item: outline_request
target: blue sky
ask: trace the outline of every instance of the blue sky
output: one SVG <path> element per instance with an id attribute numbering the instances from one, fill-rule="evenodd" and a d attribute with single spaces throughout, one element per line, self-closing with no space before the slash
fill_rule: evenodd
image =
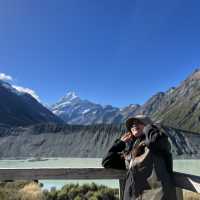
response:
<path id="1" fill-rule="evenodd" d="M 150 97 L 158 91 L 165 91 L 172 86 L 176 86 L 197 68 L 200 66 L 200 14 L 199 10 L 200 0 L 170 0 L 166 1 L 152 0 L 72 0 L 2 0 L 0 4 L 0 73 L 4 73 L 13 77 L 13 84 L 29 88 L 35 91 L 43 102 L 49 104 L 53 103 L 66 94 L 68 90 L 74 90 L 80 97 L 102 104 L 110 104 L 121 107 L 133 103 L 143 104 Z"/>

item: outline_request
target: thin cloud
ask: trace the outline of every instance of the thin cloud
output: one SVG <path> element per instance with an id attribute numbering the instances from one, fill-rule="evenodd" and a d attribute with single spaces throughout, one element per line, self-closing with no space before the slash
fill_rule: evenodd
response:
<path id="1" fill-rule="evenodd" d="M 7 81 L 12 81 L 14 79 L 9 75 L 4 74 L 6 73 L 0 73 L 0 80 Z"/>
<path id="2" fill-rule="evenodd" d="M 32 91 L 32 89 L 19 86 L 15 85 L 12 85 L 12 87 L 13 87 L 20 92 L 25 93 L 27 93 L 34 97 L 38 102 L 41 102 L 39 97 L 33 89 Z"/>

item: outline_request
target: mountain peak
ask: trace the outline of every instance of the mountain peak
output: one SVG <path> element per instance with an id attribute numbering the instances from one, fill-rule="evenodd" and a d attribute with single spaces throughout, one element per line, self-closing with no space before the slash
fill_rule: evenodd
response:
<path id="1" fill-rule="evenodd" d="M 196 68 L 198 69 L 195 69 L 193 73 L 189 76 L 188 80 L 200 80 L 200 68 Z"/>
<path id="2" fill-rule="evenodd" d="M 65 100 L 71 101 L 77 98 L 78 98 L 78 97 L 74 91 L 68 91 L 66 95 L 64 97 Z"/>

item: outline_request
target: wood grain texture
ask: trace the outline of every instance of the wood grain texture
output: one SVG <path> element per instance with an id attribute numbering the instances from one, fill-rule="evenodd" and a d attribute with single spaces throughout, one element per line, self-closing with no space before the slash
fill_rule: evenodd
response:
<path id="1" fill-rule="evenodd" d="M 99 168 L 50 168 L 30 169 L 17 169 L 11 168 L 13 169 L 0 169 L 0 180 L 23 180 L 44 179 L 53 179 L 57 180 L 76 179 L 118 179 L 116 180 L 123 178 L 126 174 L 124 170 L 103 169 Z"/>

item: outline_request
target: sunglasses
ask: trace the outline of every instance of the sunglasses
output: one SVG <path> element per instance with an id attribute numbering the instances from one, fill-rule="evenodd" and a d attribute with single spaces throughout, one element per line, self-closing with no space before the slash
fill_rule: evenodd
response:
<path id="1" fill-rule="evenodd" d="M 134 120 L 131 126 L 132 127 L 134 127 L 140 124 L 144 124 L 142 122 L 138 120 Z"/>

